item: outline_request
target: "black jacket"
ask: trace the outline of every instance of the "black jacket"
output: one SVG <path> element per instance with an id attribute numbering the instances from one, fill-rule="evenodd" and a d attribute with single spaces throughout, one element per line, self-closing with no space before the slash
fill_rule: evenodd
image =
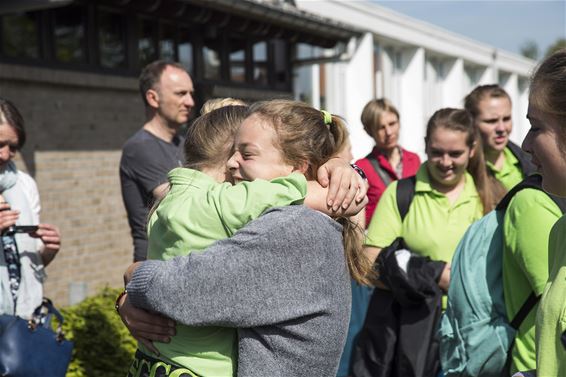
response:
<path id="1" fill-rule="evenodd" d="M 435 335 L 442 310 L 442 292 L 437 284 L 446 262 L 433 261 L 428 258 L 412 254 L 407 265 L 406 273 L 398 264 L 395 252 L 405 247 L 400 237 L 390 246 L 382 250 L 376 263 L 379 269 L 380 279 L 391 290 L 375 289 L 371 299 L 363 328 L 359 335 L 354 351 L 352 366 L 352 377 L 435 377 L 440 369 L 438 342 Z"/>

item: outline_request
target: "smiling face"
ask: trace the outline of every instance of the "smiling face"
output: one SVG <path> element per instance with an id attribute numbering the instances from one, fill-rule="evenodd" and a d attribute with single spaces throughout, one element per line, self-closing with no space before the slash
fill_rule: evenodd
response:
<path id="1" fill-rule="evenodd" d="M 487 97 L 478 102 L 478 113 L 475 120 L 476 124 L 480 131 L 483 140 L 484 150 L 487 153 L 502 152 L 508 144 L 510 134 L 512 130 L 512 108 L 510 100 L 506 97 Z"/>
<path id="2" fill-rule="evenodd" d="M 431 134 L 429 140 L 427 140 L 426 152 L 428 157 L 427 167 L 431 180 L 436 184 L 443 187 L 450 188 L 455 186 L 462 181 L 470 160 L 474 152 L 466 143 L 468 136 L 465 132 L 438 127 Z"/>
<path id="3" fill-rule="evenodd" d="M 235 138 L 235 151 L 228 163 L 228 167 L 236 183 L 242 181 L 251 181 L 257 179 L 270 180 L 279 177 L 286 176 L 297 169 L 284 161 L 284 156 L 280 150 L 276 145 L 277 135 L 272 125 L 257 114 L 253 114 L 244 120 Z"/>
<path id="4" fill-rule="evenodd" d="M 384 111 L 381 115 L 378 122 L 378 126 L 375 133 L 374 138 L 376 145 L 377 149 L 389 151 L 392 150 L 398 146 L 398 140 L 400 127 L 399 120 L 398 116 L 392 112 L 388 111 Z"/>
<path id="5" fill-rule="evenodd" d="M 190 112 L 194 105 L 192 96 L 193 90 L 193 83 L 186 71 L 173 66 L 167 66 L 162 73 L 159 82 L 154 89 L 148 90 L 146 97 L 149 105 L 156 109 L 158 116 L 171 126 L 177 127 L 188 122 Z"/>
<path id="6" fill-rule="evenodd" d="M 531 127 L 521 147 L 532 156 L 532 161 L 543 178 L 543 188 L 550 193 L 562 197 L 566 197 L 566 153 L 564 150 L 564 142 L 563 127 L 558 120 L 542 112 L 530 103 L 527 116 L 531 125 Z"/>

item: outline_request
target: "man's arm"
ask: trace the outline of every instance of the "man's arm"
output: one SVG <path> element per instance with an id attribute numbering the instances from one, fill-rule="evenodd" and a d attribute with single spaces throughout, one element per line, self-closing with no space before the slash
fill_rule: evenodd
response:
<path id="1" fill-rule="evenodd" d="M 326 307 L 320 303 L 323 297 L 331 297 L 333 286 L 327 282 L 329 272 L 337 275 L 347 270 L 344 261 L 340 227 L 321 215 L 301 207 L 286 207 L 272 210 L 250 224 L 230 238 L 216 243 L 202 253 L 194 253 L 167 261 L 145 261 L 137 268 L 128 286 L 128 298 L 136 306 L 161 313 L 181 323 L 189 325 L 215 325 L 231 327 L 251 327 L 280 322 L 319 312 Z"/>

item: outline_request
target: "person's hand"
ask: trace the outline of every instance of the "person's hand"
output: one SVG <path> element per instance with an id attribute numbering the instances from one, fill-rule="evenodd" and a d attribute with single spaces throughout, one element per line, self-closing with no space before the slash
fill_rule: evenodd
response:
<path id="1" fill-rule="evenodd" d="M 156 341 L 166 343 L 170 342 L 171 337 L 175 335 L 175 321 L 156 313 L 151 313 L 145 310 L 134 307 L 130 302 L 126 292 L 117 303 L 118 307 L 118 312 L 122 321 L 132 336 L 155 354 L 159 356 L 159 352 L 152 342 Z"/>
<path id="2" fill-rule="evenodd" d="M 444 292 L 448 292 L 449 284 L 450 283 L 451 265 L 450 263 L 446 263 L 439 280 L 438 285 L 443 291 Z"/>
<path id="3" fill-rule="evenodd" d="M 11 226 L 15 225 L 16 222 L 19 217 L 20 212 L 16 210 L 11 210 L 11 206 L 7 202 L 1 201 L 0 204 L 0 233 L 2 232 Z"/>
<path id="4" fill-rule="evenodd" d="M 59 251 L 61 246 L 61 240 L 60 233 L 57 227 L 53 225 L 43 223 L 38 225 L 38 230 L 30 234 L 30 236 L 41 239 L 44 245 L 44 247 L 40 251 L 41 255 L 44 265 L 49 264 L 54 258 Z"/>
<path id="5" fill-rule="evenodd" d="M 328 187 L 327 204 L 335 211 L 341 207 L 345 209 L 349 207 L 352 201 L 359 203 L 363 200 L 367 193 L 368 186 L 364 179 L 353 169 L 347 161 L 341 158 L 334 157 L 329 160 L 319 168 L 317 172 L 318 182 L 324 187 Z"/>

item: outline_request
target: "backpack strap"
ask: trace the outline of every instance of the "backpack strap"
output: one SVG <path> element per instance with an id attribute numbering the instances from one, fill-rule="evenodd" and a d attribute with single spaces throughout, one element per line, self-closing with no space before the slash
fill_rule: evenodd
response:
<path id="1" fill-rule="evenodd" d="M 533 174 L 524 179 L 519 183 L 512 188 L 500 201 L 496 206 L 496 210 L 501 210 L 505 211 L 514 195 L 518 192 L 526 188 L 531 188 L 535 189 L 542 190 L 542 177 L 537 174 Z"/>
<path id="2" fill-rule="evenodd" d="M 516 330 L 518 330 L 520 326 L 530 312 L 539 301 L 542 295 L 537 296 L 533 291 L 531 293 L 510 323 L 510 326 Z M 512 350 L 514 349 L 516 338 L 514 337 L 509 347 L 507 354 L 506 362 L 503 371 L 502 376 L 509 376 L 511 371 L 512 359 L 513 359 Z"/>
<path id="3" fill-rule="evenodd" d="M 513 154 L 519 161 L 519 165 L 525 177 L 529 176 L 535 173 L 536 169 L 531 160 L 530 155 L 525 152 L 517 145 L 510 141 L 509 140 L 507 146 Z"/>
<path id="4" fill-rule="evenodd" d="M 518 330 L 520 326 L 530 312 L 539 301 L 542 295 L 536 295 L 533 291 L 531 293 L 519 310 L 510 323 L 511 326 L 516 330 Z"/>
<path id="5" fill-rule="evenodd" d="M 393 180 L 389 174 L 389 173 L 384 170 L 379 164 L 376 158 L 373 153 L 368 154 L 367 158 L 378 175 L 386 187 L 390 184 Z"/>
<path id="6" fill-rule="evenodd" d="M 511 200 L 516 193 L 526 188 L 530 188 L 544 191 L 542 190 L 542 176 L 538 174 L 532 174 L 519 183 L 510 190 L 501 200 L 496 207 L 496 210 L 506 210 Z M 566 213 L 566 198 L 559 197 L 546 193 L 549 197 L 560 209 L 563 214 Z"/>
<path id="7" fill-rule="evenodd" d="M 396 197 L 398 210 L 401 217 L 401 221 L 403 221 L 408 212 L 410 206 L 414 197 L 415 193 L 416 180 L 416 176 L 409 177 L 398 180 L 398 184 L 396 190 Z"/>

